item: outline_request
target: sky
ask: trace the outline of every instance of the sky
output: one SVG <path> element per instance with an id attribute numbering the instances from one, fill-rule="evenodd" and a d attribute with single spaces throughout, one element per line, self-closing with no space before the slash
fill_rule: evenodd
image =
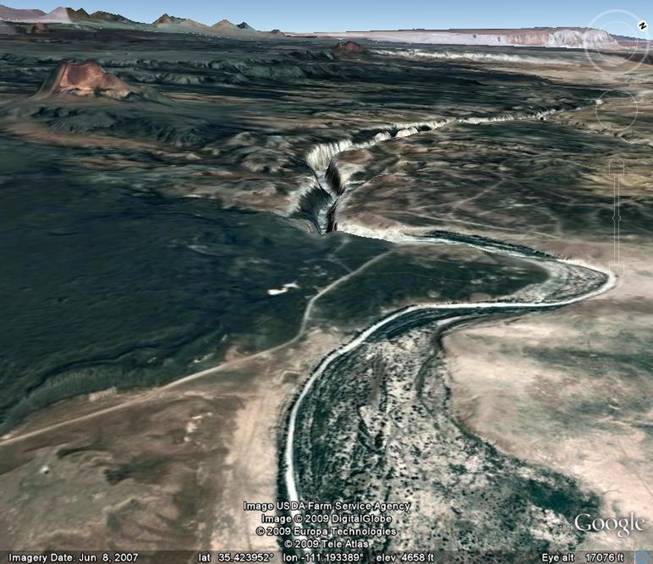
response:
<path id="1" fill-rule="evenodd" d="M 427 28 L 432 29 L 455 28 L 501 28 L 547 26 L 588 26 L 599 27 L 613 33 L 634 36 L 638 35 L 637 21 L 650 19 L 653 26 L 653 0 L 422 0 L 176 0 L 72 0 L 69 6 L 75 8 L 82 7 L 88 11 L 103 10 L 120 14 L 138 21 L 151 22 L 163 13 L 193 19 L 210 25 L 226 17 L 235 23 L 246 21 L 257 29 L 266 30 L 277 28 L 287 31 L 332 31 L 372 29 Z M 38 8 L 49 11 L 61 5 L 64 0 L 0 0 L 13 8 Z"/>

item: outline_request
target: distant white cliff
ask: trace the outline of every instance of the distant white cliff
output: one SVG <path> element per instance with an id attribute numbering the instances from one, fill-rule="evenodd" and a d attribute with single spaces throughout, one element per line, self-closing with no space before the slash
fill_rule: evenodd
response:
<path id="1" fill-rule="evenodd" d="M 479 30 L 397 30 L 355 31 L 319 33 L 311 34 L 320 37 L 330 37 L 342 39 L 353 38 L 358 38 L 381 41 L 433 44 L 496 46 L 521 46 L 565 48 L 616 49 L 621 47 L 617 39 L 604 30 L 588 28 L 571 28 L 540 28 Z"/>

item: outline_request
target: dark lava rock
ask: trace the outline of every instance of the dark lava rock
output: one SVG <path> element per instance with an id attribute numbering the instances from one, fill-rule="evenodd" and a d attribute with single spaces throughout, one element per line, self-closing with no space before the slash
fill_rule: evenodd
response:
<path id="1" fill-rule="evenodd" d="M 47 24 L 40 22 L 33 24 L 29 29 L 28 33 L 33 34 L 39 34 L 48 33 L 49 29 Z"/>

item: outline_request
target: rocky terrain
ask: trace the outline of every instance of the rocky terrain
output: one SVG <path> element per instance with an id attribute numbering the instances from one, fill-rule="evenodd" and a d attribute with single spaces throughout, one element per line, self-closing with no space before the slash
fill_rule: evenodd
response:
<path id="1" fill-rule="evenodd" d="M 554 114 L 541 123 L 500 123 L 439 128 L 435 134 L 412 135 L 399 142 L 380 143 L 339 154 L 331 164 L 342 179 L 336 215 L 339 229 L 361 233 L 423 233 L 432 226 L 534 246 L 561 256 L 582 256 L 617 273 L 617 287 L 588 304 L 535 317 L 465 328 L 446 334 L 442 343 L 447 360 L 455 418 L 495 445 L 501 452 L 570 474 L 603 496 L 599 513 L 633 513 L 650 520 L 653 508 L 642 472 L 648 472 L 650 409 L 640 403 L 641 391 L 650 389 L 649 366 L 642 323 L 649 317 L 649 270 L 642 261 L 642 250 L 650 246 L 651 193 L 645 171 L 650 165 L 651 131 L 645 115 L 650 109 L 651 67 L 638 60 L 623 63 L 598 54 L 573 71 L 561 62 L 542 59 L 538 67 L 532 59 L 485 58 L 468 50 L 458 60 L 500 68 L 519 63 L 520 70 L 562 83 L 582 80 L 587 85 L 601 85 L 605 92 L 594 104 Z M 603 533 L 587 537 L 580 546 L 628 550 L 650 543 L 650 531 L 622 539 Z M 377 403 L 375 393 L 357 395 L 358 421 L 367 421 L 365 411 L 386 407 Z M 431 495 L 433 489 L 426 479 L 418 479 L 421 495 Z M 399 449 L 415 436 L 412 432 L 399 441 Z M 433 49 L 434 60 L 451 60 L 454 50 L 441 59 Z M 423 59 L 419 53 L 404 53 L 405 58 Z M 362 438 L 357 444 L 364 449 L 367 444 Z M 393 359 L 394 352 L 379 357 Z"/>
<path id="2" fill-rule="evenodd" d="M 597 512 L 599 497 L 578 490 L 572 480 L 536 467 L 529 467 L 469 435 L 452 417 L 446 362 L 436 324 L 422 320 L 419 327 L 399 332 L 395 326 L 393 338 L 377 340 L 362 347 L 320 378 L 317 389 L 300 417 L 297 458 L 301 462 L 297 473 L 303 496 L 307 499 L 402 502 L 411 504 L 410 511 L 395 516 L 396 536 L 370 536 L 362 532 L 355 537 L 367 540 L 372 552 L 420 551 L 429 546 L 449 553 L 502 554 L 502 562 L 531 562 L 537 552 L 573 550 L 584 536 L 570 526 L 577 511 Z"/>
<path id="3" fill-rule="evenodd" d="M 44 83 L 35 96 L 41 98 L 69 94 L 77 96 L 104 96 L 117 99 L 124 99 L 137 92 L 127 84 L 117 77 L 103 70 L 99 64 L 93 61 L 88 61 L 82 63 L 62 62 L 48 79 Z"/>
<path id="4" fill-rule="evenodd" d="M 125 547 L 146 550 L 280 550 L 278 537 L 256 535 L 261 515 L 243 511 L 243 500 L 287 500 L 283 474 L 289 413 L 315 369 L 385 317 L 416 304 L 509 303 L 500 315 L 468 319 L 441 332 L 433 315 L 390 326 L 327 370 L 307 402 L 296 444 L 298 497 L 411 499 L 415 508 L 397 521 L 399 548 L 414 548 L 418 539 L 466 558 L 493 549 L 633 548 L 650 544 L 650 531 L 624 541 L 611 534 L 581 534 L 570 526 L 575 511 L 637 514 L 653 521 L 645 476 L 651 474 L 648 336 L 650 291 L 650 99 L 652 72 L 646 58 L 633 59 L 618 53 L 505 47 L 487 48 L 337 44 L 335 40 L 290 38 L 221 26 L 246 36 L 166 32 L 166 30 L 48 24 L 47 31 L 1 35 L 0 100 L 2 307 L 12 329 L 1 334 L 0 546 L 22 549 Z M 616 272 L 616 286 L 608 292 L 549 310 L 513 311 L 511 301 L 573 298 L 579 286 L 603 283 L 586 273 Z M 554 269 L 548 256 L 579 260 L 578 268 Z M 185 25 L 169 15 L 159 25 Z"/>

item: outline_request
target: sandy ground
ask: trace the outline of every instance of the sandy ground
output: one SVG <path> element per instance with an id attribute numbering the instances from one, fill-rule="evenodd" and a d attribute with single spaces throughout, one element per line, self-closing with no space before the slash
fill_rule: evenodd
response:
<path id="1" fill-rule="evenodd" d="M 475 433 L 492 442 L 505 453 L 576 477 L 583 486 L 601 494 L 604 504 L 601 517 L 628 515 L 630 511 L 650 524 L 645 531 L 623 540 L 613 534 L 590 536 L 583 548 L 609 548 L 634 549 L 653 545 L 653 490 L 649 477 L 653 475 L 653 445 L 650 432 L 653 416 L 648 399 L 653 393 L 653 382 L 649 372 L 636 365 L 637 355 L 645 351 L 653 318 L 653 270 L 648 259 L 653 248 L 649 245 L 622 245 L 623 268 L 616 289 L 594 299 L 555 312 L 466 328 L 446 336 L 445 344 L 452 381 L 454 406 L 458 419 Z M 596 249 L 605 265 L 610 262 L 612 247 L 607 245 Z M 574 242 L 564 245 L 566 253 L 575 257 L 578 251 Z"/>
<path id="2" fill-rule="evenodd" d="M 192 380 L 166 392 L 127 396 L 107 396 L 102 407 L 127 399 L 138 400 L 120 408 L 0 446 L 3 487 L 0 493 L 0 546 L 31 550 L 53 546 L 63 549 L 102 549 L 112 545 L 144 550 L 185 548 L 276 551 L 277 538 L 255 536 L 261 514 L 242 511 L 243 500 L 275 502 L 277 470 L 276 443 L 286 402 L 291 398 L 299 378 L 342 340 L 343 336 L 314 331 L 293 347 L 240 364 L 237 369 Z M 17 430 L 17 434 L 51 423 L 59 423 L 65 414 L 87 414 L 90 402 L 78 398 L 43 411 L 29 425 Z"/>

